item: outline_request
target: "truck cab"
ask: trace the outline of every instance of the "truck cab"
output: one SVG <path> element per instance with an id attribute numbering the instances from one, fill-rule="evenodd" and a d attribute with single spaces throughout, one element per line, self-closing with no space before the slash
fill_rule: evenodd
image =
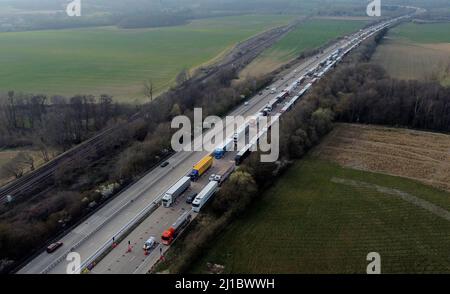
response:
<path id="1" fill-rule="evenodd" d="M 174 238 L 175 230 L 172 228 L 167 229 L 169 230 L 164 231 L 161 237 L 163 245 L 170 245 L 172 242 Z"/>
<path id="2" fill-rule="evenodd" d="M 190 177 L 192 181 L 196 181 L 199 177 L 199 174 L 197 170 L 192 170 L 190 174 L 189 173 L 189 177 Z"/>
<path id="3" fill-rule="evenodd" d="M 162 199 L 162 203 L 164 207 L 170 207 L 172 203 L 172 197 L 171 195 L 166 193 L 163 197 Z"/>
<path id="4" fill-rule="evenodd" d="M 222 148 L 217 148 L 214 152 L 214 157 L 217 159 L 221 159 L 223 158 L 225 154 L 225 150 Z"/>
<path id="5" fill-rule="evenodd" d="M 161 239 L 163 244 L 169 246 L 177 236 L 183 228 L 187 226 L 191 220 L 192 216 L 190 212 L 191 211 L 187 211 L 177 219 L 177 220 L 170 228 L 163 232 Z"/>
<path id="6" fill-rule="evenodd" d="M 191 178 L 189 177 L 183 177 L 174 185 L 167 191 L 166 192 L 162 198 L 162 202 L 163 206 L 167 208 L 174 204 L 179 196 L 185 192 L 190 186 L 191 182 Z"/>

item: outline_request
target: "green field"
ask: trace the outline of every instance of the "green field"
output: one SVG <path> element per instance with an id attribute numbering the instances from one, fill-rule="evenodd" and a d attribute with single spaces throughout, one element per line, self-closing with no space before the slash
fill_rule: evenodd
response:
<path id="1" fill-rule="evenodd" d="M 174 27 L 125 30 L 111 27 L 8 33 L 0 33 L 0 92 L 12 90 L 37 93 L 69 95 L 80 94 L 96 94 L 107 93 L 123 100 L 132 101 L 143 98 L 143 81 L 149 79 L 153 81 L 156 92 L 161 92 L 174 83 L 176 75 L 183 69 L 191 69 L 207 62 L 228 50 L 235 44 L 269 28 L 285 24 L 293 18 L 285 15 L 247 15 L 197 20 L 187 25 Z"/>
<path id="2" fill-rule="evenodd" d="M 282 60 L 286 61 L 300 54 L 302 51 L 318 47 L 331 40 L 337 37 L 356 31 L 365 25 L 368 21 L 352 20 L 338 20 L 314 19 L 306 22 L 297 29 L 290 33 L 266 52 L 264 53 L 262 57 L 273 54 Z"/>
<path id="3" fill-rule="evenodd" d="M 391 30 L 390 35 L 391 37 L 396 38 L 405 39 L 411 42 L 418 43 L 450 43 L 450 23 L 442 23 L 424 24 L 406 23 Z"/>
<path id="4" fill-rule="evenodd" d="M 386 40 L 379 46 L 373 57 L 373 61 L 378 64 L 382 65 L 391 76 L 400 79 L 409 80 L 413 79 L 422 80 L 431 80 L 438 81 L 445 86 L 450 86 L 450 23 L 422 24 L 417 24 L 407 23 L 393 29 L 389 32 Z"/>
<path id="5" fill-rule="evenodd" d="M 301 52 L 319 47 L 332 40 L 340 36 L 356 31 L 369 22 L 362 20 L 340 19 L 313 19 L 305 22 L 273 46 L 261 54 L 261 56 L 254 60 L 244 72 L 243 75 L 256 75 L 268 72 L 300 55 Z"/>
<path id="6" fill-rule="evenodd" d="M 435 203 L 448 211 L 450 207 L 450 198 L 449 194 L 407 179 L 343 168 L 335 164 L 313 158 L 309 158 L 298 162 L 252 206 L 242 219 L 237 220 L 213 243 L 211 247 L 199 261 L 193 265 L 191 272 L 202 273 L 207 271 L 206 262 L 225 265 L 224 273 L 366 273 L 367 262 L 366 257 L 369 252 L 378 252 L 381 256 L 381 273 L 450 273 L 450 221 L 434 214 L 419 206 L 387 192 L 396 189 L 427 201 Z M 339 182 L 339 181 L 358 181 L 359 185 L 354 186 Z M 371 185 L 377 185 L 384 188 L 375 189 Z"/>

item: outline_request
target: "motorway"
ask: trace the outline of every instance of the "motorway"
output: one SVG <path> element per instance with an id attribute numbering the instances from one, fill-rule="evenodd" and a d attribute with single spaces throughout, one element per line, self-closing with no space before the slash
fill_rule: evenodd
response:
<path id="1" fill-rule="evenodd" d="M 29 273 L 66 273 L 67 262 L 64 257 L 72 250 L 81 254 L 82 262 L 87 260 L 105 244 L 112 243 L 112 238 L 119 230 L 125 226 L 145 207 L 159 201 L 161 195 L 166 191 L 179 179 L 189 173 L 193 166 L 209 152 L 178 152 L 168 159 L 169 166 L 152 170 L 141 179 L 108 203 L 84 222 L 76 227 L 61 239 L 65 245 L 52 254 L 43 252 L 17 272 L 22 274 Z M 129 234 L 121 244 L 107 255 L 92 269 L 92 273 L 146 273 L 159 257 L 159 248 L 155 249 L 149 256 L 144 256 L 142 249 L 143 242 L 151 235 L 156 236 L 158 241 L 162 232 L 170 226 L 189 206 L 181 199 L 176 205 L 169 209 L 160 206 Z M 269 88 L 284 89 L 286 83 L 291 83 L 310 69 L 316 67 L 324 58 L 348 41 L 342 40 L 325 49 L 321 53 L 302 62 L 298 67 L 294 68 L 281 79 L 273 83 Z M 228 115 L 235 116 L 239 115 L 246 116 L 255 115 L 271 100 L 280 92 L 271 95 L 269 91 L 264 91 L 262 95 L 257 95 L 249 99 L 249 106 L 242 105 Z M 233 153 L 229 153 L 220 165 L 217 160 L 210 174 L 233 163 Z M 201 189 L 201 185 L 206 183 L 208 177 L 203 177 L 199 182 L 192 185 L 192 189 L 196 191 Z M 128 239 L 133 244 L 133 251 L 125 254 Z"/>
<path id="2" fill-rule="evenodd" d="M 224 174 L 230 167 L 234 165 L 234 158 L 235 152 L 229 152 L 222 160 L 215 160 L 212 168 L 196 182 L 191 184 L 191 187 L 177 199 L 176 204 L 170 208 L 160 207 L 154 212 L 134 230 L 130 235 L 105 257 L 93 268 L 92 273 L 110 274 L 146 273 L 151 266 L 160 258 L 160 247 L 163 255 L 169 247 L 161 244 L 152 250 L 148 256 L 145 256 L 142 247 L 145 241 L 151 236 L 156 237 L 156 240 L 160 241 L 160 237 L 165 230 L 169 228 L 176 219 L 186 211 L 191 210 L 191 205 L 186 204 L 185 200 L 186 196 L 194 192 L 199 193 L 209 181 L 207 180 L 211 174 Z M 132 252 L 127 252 L 129 240 L 133 248 Z M 197 215 L 192 212 L 193 220 Z"/>

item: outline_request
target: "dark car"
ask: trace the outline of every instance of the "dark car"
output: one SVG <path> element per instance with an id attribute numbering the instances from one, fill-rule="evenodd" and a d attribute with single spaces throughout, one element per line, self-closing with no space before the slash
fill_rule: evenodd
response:
<path id="1" fill-rule="evenodd" d="M 192 204 L 192 203 L 198 194 L 197 193 L 193 193 L 193 194 L 188 195 L 186 199 L 186 203 L 188 204 Z"/>
<path id="2" fill-rule="evenodd" d="M 169 165 L 169 162 L 165 162 L 160 165 L 162 168 L 163 168 Z"/>
<path id="3" fill-rule="evenodd" d="M 53 243 L 48 246 L 46 250 L 48 253 L 52 253 L 62 246 L 63 246 L 63 243 L 61 242 L 55 242 L 57 243 Z"/>

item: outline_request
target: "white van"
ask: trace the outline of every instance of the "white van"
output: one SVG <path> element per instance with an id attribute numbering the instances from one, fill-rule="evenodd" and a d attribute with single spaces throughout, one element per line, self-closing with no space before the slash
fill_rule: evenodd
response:
<path id="1" fill-rule="evenodd" d="M 156 241 L 155 237 L 151 236 L 153 237 L 151 237 L 144 243 L 143 248 L 145 250 L 151 250 L 154 246 L 155 248 L 156 242 Z"/>

